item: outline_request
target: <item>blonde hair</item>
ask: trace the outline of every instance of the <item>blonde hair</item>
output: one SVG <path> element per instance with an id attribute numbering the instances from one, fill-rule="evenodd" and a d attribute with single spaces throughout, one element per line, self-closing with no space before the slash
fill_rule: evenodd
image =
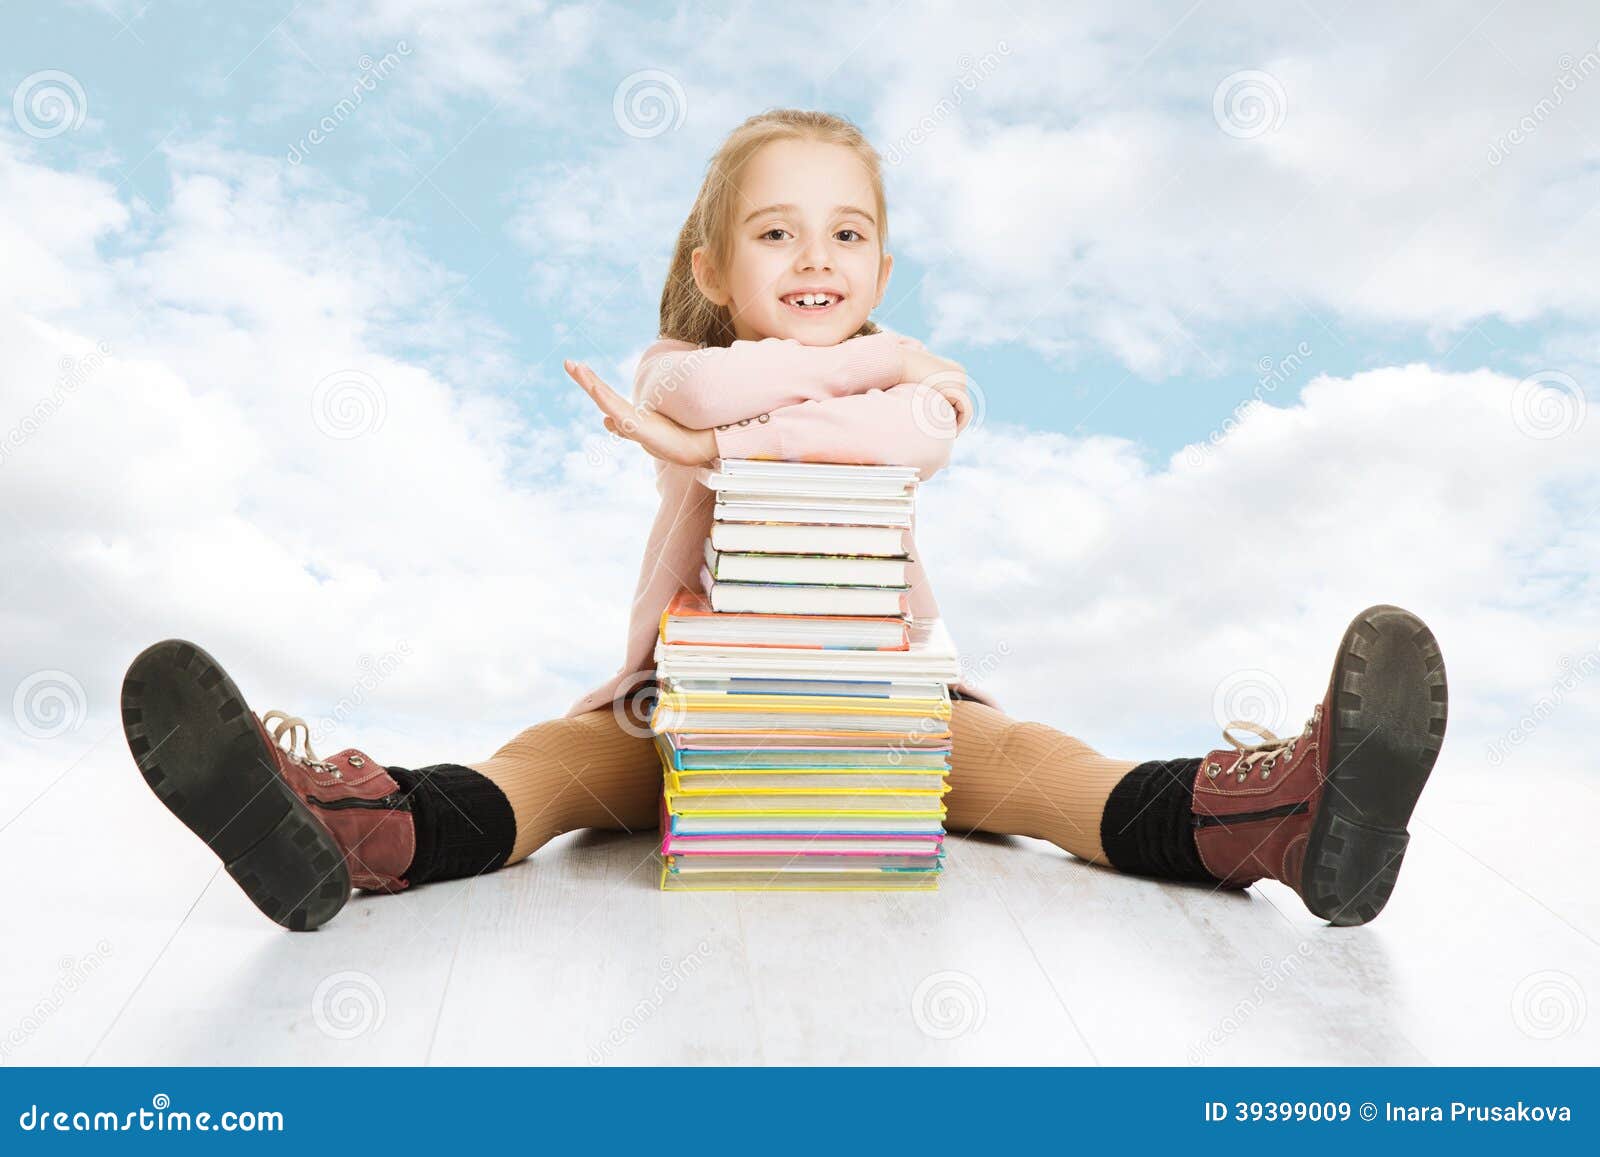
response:
<path id="1" fill-rule="evenodd" d="M 735 338 L 730 310 L 707 299 L 694 280 L 691 255 L 695 248 L 704 245 L 713 269 L 726 270 L 731 253 L 732 229 L 739 173 L 760 148 L 777 140 L 802 139 L 841 145 L 854 149 L 868 171 L 876 203 L 880 256 L 887 241 L 887 212 L 879 155 L 856 126 L 847 119 L 824 112 L 776 108 L 751 117 L 730 134 L 708 164 L 706 177 L 679 236 L 660 302 L 660 336 L 707 346 L 729 346 Z M 877 326 L 868 319 L 852 337 L 880 332 Z"/>

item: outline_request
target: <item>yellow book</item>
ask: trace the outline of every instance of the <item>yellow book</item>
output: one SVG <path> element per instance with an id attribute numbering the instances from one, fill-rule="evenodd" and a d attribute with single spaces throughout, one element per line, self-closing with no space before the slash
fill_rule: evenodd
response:
<path id="1" fill-rule="evenodd" d="M 841 879 L 838 873 L 815 873 L 793 872 L 719 873 L 708 876 L 676 873 L 663 861 L 660 878 L 662 891 L 895 891 L 937 891 L 940 872 L 898 872 L 884 871 Z"/>

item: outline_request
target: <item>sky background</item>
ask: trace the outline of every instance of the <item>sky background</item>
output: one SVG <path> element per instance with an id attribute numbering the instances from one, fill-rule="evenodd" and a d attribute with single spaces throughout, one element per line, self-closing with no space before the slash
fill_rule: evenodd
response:
<path id="1" fill-rule="evenodd" d="M 6 799 L 13 814 L 122 741 L 115 710 L 122 670 L 144 645 L 172 634 L 197 640 L 229 667 L 257 711 L 280 707 L 315 721 L 324 749 L 356 744 L 393 764 L 481 758 L 521 727 L 558 714 L 616 668 L 655 493 L 643 452 L 608 440 L 560 360 L 586 360 L 623 391 L 654 329 L 665 266 L 712 152 L 734 125 L 769 106 L 819 107 L 854 119 L 884 156 L 894 277 L 876 319 L 968 367 L 982 414 L 920 499 L 920 548 L 971 677 L 1018 717 L 1042 719 L 1130 759 L 1197 753 L 1217 744 L 1218 721 L 1242 714 L 1292 733 L 1321 696 L 1340 631 L 1362 606 L 1393 601 L 1422 614 L 1440 637 L 1453 689 L 1445 766 L 1513 774 L 1591 763 L 1599 697 L 1600 418 L 1588 413 L 1600 372 L 1600 15 L 1591 4 L 1222 4 L 544 5 L 490 2 L 26 3 L 0 2 L 0 662 L 0 755 L 30 770 Z"/>

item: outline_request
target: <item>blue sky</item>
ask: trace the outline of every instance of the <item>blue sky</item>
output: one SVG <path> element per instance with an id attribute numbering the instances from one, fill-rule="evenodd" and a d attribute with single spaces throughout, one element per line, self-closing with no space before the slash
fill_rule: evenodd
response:
<path id="1" fill-rule="evenodd" d="M 652 467 L 634 447 L 607 444 L 591 406 L 560 372 L 561 357 L 585 359 L 620 387 L 652 337 L 667 257 L 712 153 L 731 127 L 768 106 L 823 107 L 852 117 L 885 155 L 895 272 L 881 321 L 966 364 L 984 405 L 919 508 L 919 545 L 955 638 L 1002 704 L 1127 755 L 1207 750 L 1232 692 L 1276 706 L 1269 723 L 1295 730 L 1322 691 L 1337 634 L 1361 606 L 1392 601 L 1422 613 L 1443 642 L 1454 683 L 1451 758 L 1586 759 L 1600 668 L 1600 420 L 1587 412 L 1600 376 L 1600 25 L 1590 5 L 1415 4 L 1043 3 L 757 6 L 532 5 L 508 0 L 310 0 L 222 5 L 104 2 L 0 6 L 0 486 L 0 584 L 7 637 L 0 691 L 66 671 L 83 694 L 83 738 L 114 736 L 116 681 L 144 644 L 175 633 L 212 648 L 262 700 L 439 759 L 459 759 L 567 706 L 616 668 L 654 500 Z M 332 381 L 374 406 L 354 432 L 317 406 Z M 406 658 L 374 688 L 359 673 L 404 645 Z M 1524 737 L 1520 722 L 1553 696 L 1562 708 Z"/>
<path id="2" fill-rule="evenodd" d="M 714 140 L 763 104 L 822 105 L 858 120 L 886 152 L 899 135 L 875 38 L 900 38 L 913 9 L 871 8 L 839 18 L 835 63 L 797 53 L 787 70 L 759 60 L 759 102 L 736 103 L 748 84 L 683 56 L 698 24 L 716 23 L 729 6 L 645 6 L 624 22 L 599 18 L 571 59 L 516 58 L 545 32 L 514 22 L 484 24 L 484 70 L 504 66 L 512 82 L 451 75 L 439 56 L 468 50 L 431 36 L 408 7 L 358 6 L 362 20 L 282 1 L 218 5 L 106 3 L 7 6 L 0 83 L 7 91 L 48 65 L 78 78 L 87 99 L 87 124 L 50 141 L 48 163 L 113 179 L 120 198 L 161 215 L 172 192 L 167 146 L 197 139 L 280 162 L 309 194 L 357 197 L 369 218 L 398 225 L 419 253 L 453 275 L 418 311 L 487 323 L 507 360 L 494 382 L 533 418 L 570 413 L 572 391 L 552 372 L 568 354 L 602 365 L 623 362 L 653 335 L 661 268 Z M 892 240 L 899 260 L 883 320 L 965 362 L 985 391 L 987 419 L 1054 431 L 1121 435 L 1165 456 L 1206 435 L 1258 384 L 1257 363 L 1309 346 L 1302 368 L 1275 393 L 1290 402 L 1309 378 L 1419 361 L 1452 371 L 1484 366 L 1519 374 L 1541 367 L 1551 343 L 1591 320 L 1491 290 L 1440 312 L 1387 317 L 1360 299 L 1299 291 L 1253 272 L 1281 257 L 1265 219 L 1256 233 L 1217 231 L 1216 244 L 1174 254 L 1175 263 L 1202 266 L 1218 253 L 1242 266 L 1243 303 L 1191 312 L 1180 295 L 1122 302 L 1129 314 L 1152 309 L 1160 354 L 1134 362 L 1063 315 L 1031 323 L 1039 343 L 1005 339 L 1027 321 L 1028 295 L 1007 296 L 1008 273 L 967 260 L 941 264 L 934 222 L 896 213 L 921 176 L 911 166 L 889 167 Z M 1228 6 L 1155 8 L 1102 40 L 1105 72 L 1138 74 L 1121 92 L 1066 92 L 1057 103 L 1018 97 L 1048 66 L 1073 62 L 1048 50 L 1038 22 L 1061 19 L 1052 9 L 996 4 L 966 41 L 996 58 L 995 84 L 978 83 L 956 114 L 978 164 L 983 140 L 1005 131 L 1084 132 L 1095 118 L 1200 142 L 1183 162 L 1210 175 L 1198 194 L 1178 166 L 1147 203 L 1174 217 L 1192 200 L 1194 229 L 1209 230 L 1229 207 L 1214 183 L 1255 179 L 1251 149 L 1271 141 L 1226 136 L 1213 119 L 1216 76 L 1203 70 L 1220 48 L 1241 67 L 1283 60 L 1285 73 L 1385 30 L 1362 28 L 1363 13 L 1309 5 L 1256 26 L 1227 27 Z M 1431 83 L 1447 89 L 1485 66 L 1505 79 L 1507 124 L 1558 76 L 1560 56 L 1594 48 L 1579 22 L 1550 19 L 1539 38 L 1487 4 L 1440 8 L 1430 37 L 1392 30 L 1407 81 L 1457 45 Z M 603 180 L 569 190 L 600 205 L 647 201 L 656 209 L 616 228 L 618 247 L 588 267 L 564 254 L 557 275 L 583 282 L 570 296 L 542 286 L 539 265 L 561 239 L 525 244 L 529 185 L 594 170 Z M 665 69 L 681 90 L 682 125 L 643 139 L 619 132 L 612 103 L 624 74 L 645 69 Z M 308 131 L 355 87 L 364 55 L 376 61 L 404 44 L 404 55 L 325 141 L 288 160 Z M 1329 107 L 1309 81 L 1304 95 L 1285 87 L 1277 137 L 1347 110 L 1352 133 L 1368 125 L 1363 109 Z M 937 292 L 955 288 L 1010 307 L 983 323 L 998 340 L 977 341 L 969 325 L 942 327 Z M 1441 182 L 1456 197 L 1486 196 L 1482 183 L 1506 177 L 1462 144 L 1450 161 L 1476 160 L 1479 172 Z M 1279 235 L 1321 231 L 1320 193 L 1272 222 Z M 1541 124 L 1542 142 L 1582 143 L 1577 105 Z M 1342 242 L 1382 261 L 1386 234 L 1352 229 Z M 752 35 L 777 40 L 783 28 L 740 11 Z M 1071 171 L 1018 172 L 1018 182 L 1074 181 Z M 956 55 L 930 63 L 953 83 L 962 75 Z M 1292 245 L 1280 259 L 1308 261 L 1316 249 Z M 1365 160 L 1350 141 L 1353 163 L 1385 164 L 1383 150 Z M 1081 292 L 1105 294 L 1109 286 L 1091 276 Z M 1423 118 L 1394 132 L 1433 131 Z M 1069 286 L 1077 271 L 1064 261 L 1059 276 Z M 1391 190 L 1374 189 L 1375 212 Z M 1161 39 L 1139 35 L 1172 24 Z"/>

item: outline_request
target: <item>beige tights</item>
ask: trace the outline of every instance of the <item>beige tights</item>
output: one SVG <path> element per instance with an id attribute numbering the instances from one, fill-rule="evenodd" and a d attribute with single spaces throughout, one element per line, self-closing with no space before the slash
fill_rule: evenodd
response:
<path id="1" fill-rule="evenodd" d="M 1105 758 L 1080 741 L 1046 725 L 1014 720 L 997 710 L 969 699 L 953 703 L 953 751 L 946 828 L 955 834 L 976 831 L 1043 838 L 1090 862 L 1108 863 L 1099 836 L 1101 813 L 1112 788 L 1135 762 Z M 581 828 L 634 831 L 654 829 L 658 822 L 662 767 L 651 740 L 627 733 L 608 706 L 576 716 L 554 719 L 527 728 L 484 761 L 468 765 L 498 784 L 512 803 L 518 832 L 508 864 L 521 860 L 558 834 Z"/>

